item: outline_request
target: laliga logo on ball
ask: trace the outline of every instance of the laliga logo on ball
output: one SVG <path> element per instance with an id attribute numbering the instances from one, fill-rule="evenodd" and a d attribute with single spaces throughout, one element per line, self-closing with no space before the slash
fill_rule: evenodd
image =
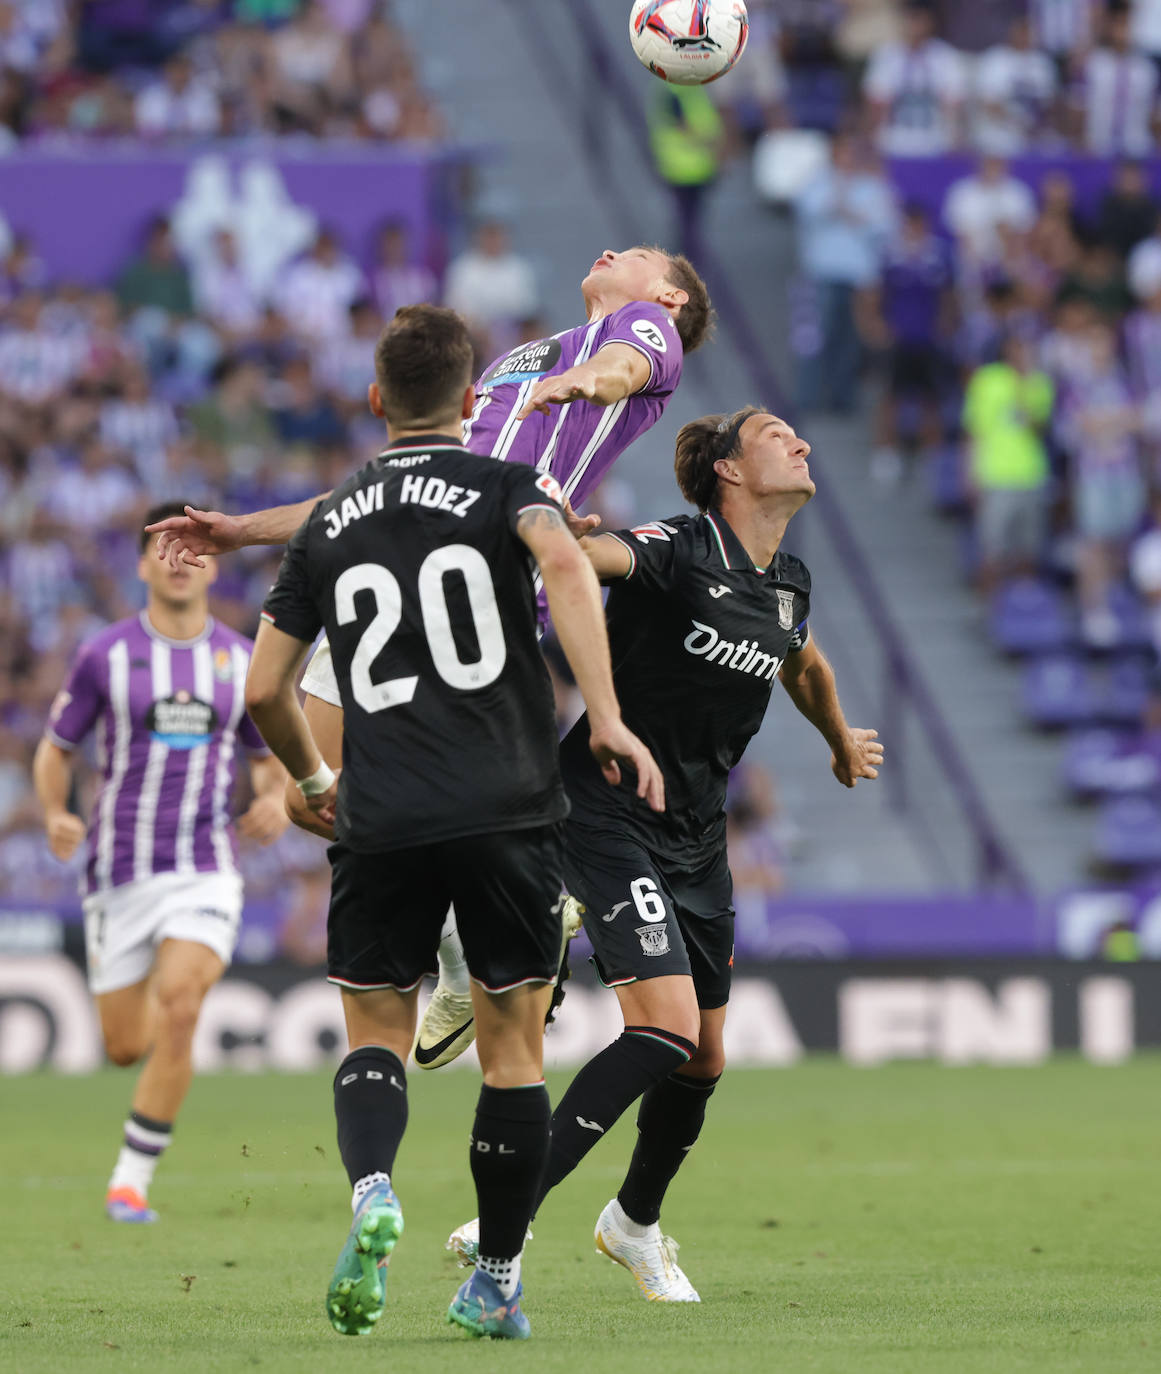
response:
<path id="1" fill-rule="evenodd" d="M 630 41 L 637 57 L 649 70 L 667 83 L 683 85 L 705 84 L 719 78 L 734 66 L 744 50 L 748 36 L 748 17 L 744 0 L 635 0 L 630 16 Z"/>

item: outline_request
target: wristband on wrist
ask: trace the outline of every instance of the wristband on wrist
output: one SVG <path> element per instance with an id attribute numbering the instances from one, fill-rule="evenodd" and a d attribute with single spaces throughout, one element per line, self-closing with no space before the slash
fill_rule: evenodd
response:
<path id="1" fill-rule="evenodd" d="M 305 797 L 312 797 L 326 792 L 333 785 L 336 775 L 324 760 L 315 772 L 305 778 L 296 781 L 296 785 Z"/>

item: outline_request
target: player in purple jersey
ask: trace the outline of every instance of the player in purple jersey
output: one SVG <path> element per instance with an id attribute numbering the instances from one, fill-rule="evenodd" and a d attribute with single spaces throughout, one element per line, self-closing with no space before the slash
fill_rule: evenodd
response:
<path id="1" fill-rule="evenodd" d="M 108 1187 L 105 1210 L 114 1221 L 151 1222 L 158 1218 L 147 1202 L 148 1187 L 192 1078 L 191 1047 L 202 1000 L 230 962 L 240 922 L 243 895 L 228 811 L 239 747 L 248 754 L 254 801 L 237 823 L 240 834 L 265 844 L 277 838 L 287 824 L 282 797 L 287 777 L 245 712 L 244 693 L 251 642 L 209 617 L 208 591 L 217 567 L 172 567 L 154 557 L 152 536 L 145 535 L 138 572 L 148 591 L 145 611 L 100 631 L 81 648 L 54 705 L 34 762 L 34 779 L 52 852 L 66 861 L 87 838 L 88 859 L 82 884 L 89 983 L 95 998 L 106 1052 L 119 1066 L 145 1061 L 135 1089 L 123 1144 Z M 89 825 L 69 809 L 75 751 L 95 728 L 102 781 Z M 171 502 L 150 512 L 151 523 L 183 509 Z"/>
<path id="2" fill-rule="evenodd" d="M 476 382 L 477 402 L 464 428 L 464 444 L 475 453 L 533 465 L 556 478 L 569 505 L 579 508 L 623 451 L 658 420 L 680 379 L 684 354 L 700 346 L 709 331 L 711 314 L 707 289 L 688 260 L 654 248 L 636 247 L 620 253 L 606 250 L 581 282 L 587 322 L 535 343 L 520 345 L 492 363 Z M 285 543 L 313 508 L 314 500 L 240 516 L 187 509 L 186 516 L 159 523 L 159 553 L 188 561 L 250 545 Z M 462 1053 L 474 1038 L 469 979 L 452 920 L 440 952 L 440 981 L 420 1026 L 415 1058 L 424 1068 L 435 1068 Z M 325 639 L 304 675 L 307 717 L 327 763 L 337 768 L 341 760 L 342 709 Z M 295 822 L 324 834 L 291 787 L 286 798 Z M 573 903 L 565 908 L 566 934 L 580 929 Z"/>

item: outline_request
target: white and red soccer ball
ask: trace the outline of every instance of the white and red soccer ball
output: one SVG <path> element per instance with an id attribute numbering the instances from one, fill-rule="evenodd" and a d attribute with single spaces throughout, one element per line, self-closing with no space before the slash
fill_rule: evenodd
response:
<path id="1" fill-rule="evenodd" d="M 668 83 L 682 85 L 704 84 L 718 79 L 730 70 L 742 55 L 748 36 L 748 17 L 744 0 L 634 0 L 629 22 L 630 40 L 636 56 L 654 74 Z"/>

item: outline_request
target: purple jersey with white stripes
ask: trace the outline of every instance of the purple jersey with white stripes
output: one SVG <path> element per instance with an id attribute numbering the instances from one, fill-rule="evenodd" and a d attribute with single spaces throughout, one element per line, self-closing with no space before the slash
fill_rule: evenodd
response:
<path id="1" fill-rule="evenodd" d="M 54 702 L 46 733 L 61 748 L 74 749 L 96 725 L 102 784 L 90 822 L 84 892 L 99 892 L 160 873 L 236 872 L 228 805 L 236 775 L 236 754 L 239 743 L 249 754 L 269 753 L 243 705 L 251 642 L 211 619 L 197 638 L 178 642 L 159 634 L 142 614 L 110 625 L 81 647 L 66 683 Z"/>
<path id="2" fill-rule="evenodd" d="M 683 346 L 671 317 L 661 305 L 649 302 L 633 302 L 601 319 L 516 348 L 491 364 L 476 383 L 478 398 L 474 413 L 464 428 L 464 445 L 478 455 L 525 463 L 552 474 L 573 506 L 579 508 L 622 452 L 659 419 L 682 374 Z M 582 401 L 552 407 L 547 415 L 537 411 L 518 424 L 515 418 L 537 381 L 591 359 L 605 344 L 623 343 L 639 351 L 650 362 L 650 379 L 640 391 L 609 406 L 601 407 Z"/>

